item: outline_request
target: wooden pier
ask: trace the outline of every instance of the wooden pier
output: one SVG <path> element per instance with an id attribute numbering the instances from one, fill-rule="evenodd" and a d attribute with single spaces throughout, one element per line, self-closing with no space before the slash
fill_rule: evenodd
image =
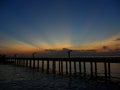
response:
<path id="1" fill-rule="evenodd" d="M 48 73 L 63 75 L 73 76 L 71 75 L 80 76 L 84 76 L 88 75 L 86 71 L 87 65 L 88 63 L 89 65 L 89 72 L 90 70 L 89 76 L 93 77 L 97 77 L 99 76 L 98 73 L 98 63 L 102 63 L 103 64 L 104 72 L 104 76 L 106 79 L 110 79 L 111 77 L 111 63 L 120 63 L 120 57 L 89 57 L 73 58 L 34 58 L 36 57 L 31 58 L 27 58 L 13 57 L 6 57 L 6 62 L 9 62 L 18 66 L 22 66 L 27 67 L 33 69 L 38 69 L 36 70 L 43 72 L 43 73 L 47 73 L 50 74 Z"/>

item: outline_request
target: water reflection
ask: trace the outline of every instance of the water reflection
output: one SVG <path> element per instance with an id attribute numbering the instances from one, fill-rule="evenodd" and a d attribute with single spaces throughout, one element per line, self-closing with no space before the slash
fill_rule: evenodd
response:
<path id="1" fill-rule="evenodd" d="M 29 90 L 27 89 L 35 90 L 33 89 L 38 90 L 42 90 L 40 89 L 47 90 L 89 90 L 87 89 L 91 90 L 95 90 L 99 88 L 100 90 L 104 89 L 105 90 L 105 89 L 110 90 L 119 90 L 120 87 L 116 85 L 107 84 L 98 82 L 97 80 L 93 80 L 88 78 L 76 77 L 72 77 L 60 76 L 51 74 L 47 74 L 38 72 L 34 72 L 30 69 L 22 67 L 18 67 L 10 65 L 1 65 L 0 63 L 0 86 L 1 90 L 8 90 L 8 86 L 9 88 L 9 90 L 19 90 L 17 89 Z"/>
<path id="2" fill-rule="evenodd" d="M 120 64 L 118 63 L 110 63 L 111 69 L 110 73 L 111 71 L 111 77 L 120 77 Z M 105 73 L 104 68 L 104 63 L 97 63 L 97 71 L 98 75 L 103 76 L 104 76 Z M 88 61 L 86 64 L 85 62 L 86 68 L 86 73 L 90 75 L 91 73 L 90 68 L 90 64 Z M 67 62 L 63 61 L 63 72 L 65 75 L 66 71 L 66 63 Z M 56 61 L 56 66 L 55 70 L 58 74 L 59 68 L 59 63 L 60 62 Z M 53 68 L 53 61 L 49 61 L 49 66 L 51 72 Z M 42 65 L 42 62 L 41 61 L 37 62 L 37 59 L 35 62 L 35 66 L 37 69 L 37 63 L 39 63 L 40 69 Z M 76 72 L 79 73 L 79 62 L 76 62 Z M 71 67 L 72 69 L 71 70 L 73 74 L 74 72 L 74 62 L 71 62 Z M 82 61 L 81 63 L 81 69 L 83 73 L 84 71 L 84 65 Z M 47 69 L 47 61 L 44 61 L 44 69 Z M 68 74 L 70 70 L 69 71 L 70 66 L 69 68 L 69 62 L 67 63 L 68 69 Z M 96 68 L 95 67 L 94 62 L 93 64 L 93 68 Z M 93 69 L 93 73 L 95 73 L 95 70 Z"/>

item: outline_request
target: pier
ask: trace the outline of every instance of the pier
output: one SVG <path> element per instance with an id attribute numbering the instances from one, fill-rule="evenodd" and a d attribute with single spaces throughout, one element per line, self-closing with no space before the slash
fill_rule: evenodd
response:
<path id="1" fill-rule="evenodd" d="M 89 74 L 86 72 L 86 68 L 88 67 L 90 72 L 89 75 L 91 77 L 99 77 L 98 70 L 98 63 L 99 63 L 103 64 L 104 74 L 103 78 L 104 77 L 106 79 L 111 79 L 111 63 L 120 63 L 120 57 L 89 57 L 73 58 L 34 58 L 36 57 L 30 58 L 13 57 L 6 57 L 6 62 L 19 66 L 27 67 L 32 69 L 35 70 L 41 71 L 41 72 L 49 74 L 51 73 L 52 74 L 64 75 L 71 76 L 85 76 Z M 89 63 L 89 68 L 88 66 Z"/>

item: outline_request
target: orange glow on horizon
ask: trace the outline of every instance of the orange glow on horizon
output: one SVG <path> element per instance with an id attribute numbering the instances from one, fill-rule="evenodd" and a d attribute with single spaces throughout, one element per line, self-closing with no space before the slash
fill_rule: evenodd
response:
<path id="1" fill-rule="evenodd" d="M 77 46 L 73 46 L 70 39 L 63 40 L 63 43 L 61 39 L 61 41 L 54 41 L 54 42 L 50 44 L 46 42 L 40 41 L 36 39 L 35 38 L 36 42 L 35 40 L 36 44 L 35 42 L 36 45 L 32 45 L 21 41 L 15 39 L 11 39 L 11 44 L 10 42 L 6 43 L 5 41 L 5 48 L 0 48 L 0 53 L 10 54 L 11 53 L 25 53 L 25 54 L 29 53 L 38 52 L 42 52 L 46 49 L 49 49 L 60 50 L 64 48 L 66 48 L 76 50 L 95 50 L 99 52 L 106 52 L 113 51 L 118 48 L 120 48 L 120 43 L 119 41 L 115 41 L 116 38 L 119 38 L 119 35 L 117 35 L 115 36 L 110 38 L 102 41 L 98 41 L 89 43 L 83 44 Z M 102 47 L 104 46 L 108 47 L 105 49 Z"/>
<path id="2" fill-rule="evenodd" d="M 117 35 L 102 41 L 98 41 L 84 44 L 74 47 L 72 47 L 73 49 L 80 50 L 97 50 L 99 52 L 105 52 L 114 51 L 116 49 L 120 48 L 120 41 L 115 41 L 117 37 L 118 39 L 120 35 L 120 34 Z M 103 45 L 104 46 L 108 47 L 105 49 L 103 49 Z"/>

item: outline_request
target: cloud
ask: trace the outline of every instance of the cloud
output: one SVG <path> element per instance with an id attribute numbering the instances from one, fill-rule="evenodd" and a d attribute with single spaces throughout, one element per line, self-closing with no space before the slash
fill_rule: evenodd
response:
<path id="1" fill-rule="evenodd" d="M 116 39 L 118 40 L 120 39 L 119 36 L 120 36 L 120 34 L 117 34 L 118 35 L 113 36 L 106 39 L 105 40 L 101 40 L 101 41 L 95 41 L 90 43 L 84 43 L 84 44 L 81 44 L 75 47 L 73 47 L 74 49 L 79 49 L 79 50 L 90 50 L 93 49 L 93 50 L 104 51 L 106 49 L 106 51 L 111 51 L 111 50 L 115 50 L 116 48 L 120 48 L 120 42 L 118 42 L 117 41 L 115 42 Z M 105 47 L 104 47 L 105 46 Z M 104 48 L 103 47 L 104 47 Z"/>
<path id="2" fill-rule="evenodd" d="M 19 40 L 13 37 L 12 37 L 5 35 L 1 35 L 0 38 L 0 43 L 1 41 L 0 46 L 0 53 L 24 53 L 33 52 L 38 48 L 30 44 Z"/>
<path id="3" fill-rule="evenodd" d="M 118 39 L 115 39 L 115 41 L 120 41 L 120 38 L 116 38 Z"/>
<path id="4" fill-rule="evenodd" d="M 105 46 L 101 47 L 105 50 L 110 48 L 108 46 Z"/>

